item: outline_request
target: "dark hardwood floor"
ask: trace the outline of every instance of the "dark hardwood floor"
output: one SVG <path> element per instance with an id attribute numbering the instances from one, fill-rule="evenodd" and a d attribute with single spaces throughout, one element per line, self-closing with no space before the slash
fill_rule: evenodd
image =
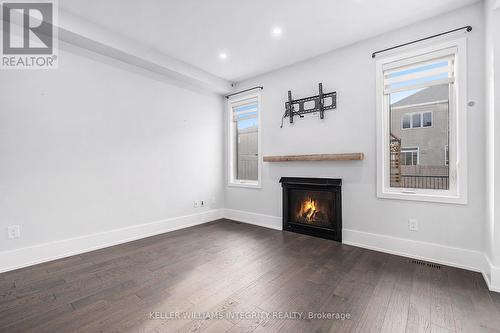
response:
<path id="1" fill-rule="evenodd" d="M 500 332 L 500 296 L 489 292 L 480 274 L 448 267 L 434 268 L 413 263 L 409 259 L 362 249 L 312 237 L 222 220 L 216 222 L 132 242 L 10 272 L 0 274 L 0 332 L 311 332 Z M 324 316 L 333 316 L 334 320 L 309 318 L 309 312 Z"/>

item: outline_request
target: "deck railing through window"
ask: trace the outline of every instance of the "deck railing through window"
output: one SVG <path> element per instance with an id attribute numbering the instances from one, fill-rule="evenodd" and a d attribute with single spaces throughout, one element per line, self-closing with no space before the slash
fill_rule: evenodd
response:
<path id="1" fill-rule="evenodd" d="M 434 189 L 445 190 L 449 190 L 449 176 L 432 176 L 410 175 L 401 175 L 401 182 L 398 187 L 409 188 Z"/>

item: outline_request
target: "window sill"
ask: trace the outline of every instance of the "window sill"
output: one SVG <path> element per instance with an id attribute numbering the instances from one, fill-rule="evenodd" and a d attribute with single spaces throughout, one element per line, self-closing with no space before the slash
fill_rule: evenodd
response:
<path id="1" fill-rule="evenodd" d="M 412 201 L 417 201 L 438 203 L 457 204 L 466 205 L 468 202 L 466 196 L 451 195 L 444 193 L 440 194 L 426 193 L 422 193 L 418 191 L 413 191 L 409 189 L 404 191 L 392 191 L 388 190 L 377 193 L 377 197 L 383 199 L 390 199 Z"/>
<path id="2" fill-rule="evenodd" d="M 262 187 L 260 183 L 258 182 L 230 182 L 226 185 L 229 187 L 235 187 L 246 188 L 261 189 Z"/>

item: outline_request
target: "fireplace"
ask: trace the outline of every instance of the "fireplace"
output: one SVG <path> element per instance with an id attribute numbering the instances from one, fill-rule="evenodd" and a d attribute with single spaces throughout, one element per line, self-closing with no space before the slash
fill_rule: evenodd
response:
<path id="1" fill-rule="evenodd" d="M 341 179 L 311 178 L 306 178 L 284 177 L 279 181 L 282 185 L 283 195 L 283 230 L 295 232 L 342 242 L 342 224 L 341 201 Z"/>

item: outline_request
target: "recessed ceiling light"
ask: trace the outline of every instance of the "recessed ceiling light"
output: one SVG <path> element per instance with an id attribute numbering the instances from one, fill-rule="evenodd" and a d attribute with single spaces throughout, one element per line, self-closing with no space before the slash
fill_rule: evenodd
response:
<path id="1" fill-rule="evenodd" d="M 283 32 L 281 27 L 277 26 L 273 27 L 272 31 L 272 35 L 275 37 L 279 37 L 281 36 Z"/>
<path id="2" fill-rule="evenodd" d="M 219 54 L 219 58 L 222 60 L 226 60 L 228 56 L 227 53 L 224 52 L 220 52 Z"/>

